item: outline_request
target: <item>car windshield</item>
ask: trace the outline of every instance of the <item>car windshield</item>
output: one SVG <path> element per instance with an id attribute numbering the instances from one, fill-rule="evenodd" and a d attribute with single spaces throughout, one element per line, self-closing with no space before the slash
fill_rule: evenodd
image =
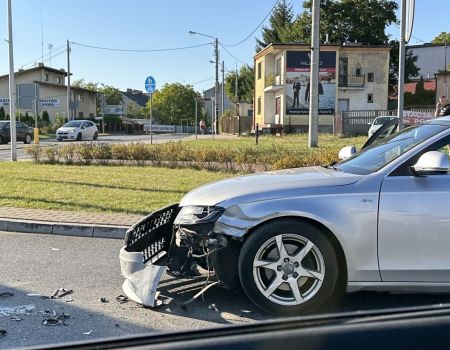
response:
<path id="1" fill-rule="evenodd" d="M 375 172 L 379 170 L 409 150 L 446 129 L 447 127 L 440 125 L 427 124 L 414 126 L 406 129 L 401 132 L 393 134 L 387 138 L 378 141 L 353 156 L 338 163 L 335 167 L 344 172 L 362 175 L 366 175 Z"/>
<path id="2" fill-rule="evenodd" d="M 8 124 L 9 126 L 9 121 L 0 121 L 0 130 L 4 129 Z"/>
<path id="3" fill-rule="evenodd" d="M 378 119 L 377 117 L 373 123 L 373 125 L 381 125 L 395 118 L 393 117 L 378 117 Z"/>
<path id="4" fill-rule="evenodd" d="M 82 122 L 80 121 L 71 121 L 63 125 L 65 127 L 73 127 L 77 128 L 81 126 L 82 124 Z"/>

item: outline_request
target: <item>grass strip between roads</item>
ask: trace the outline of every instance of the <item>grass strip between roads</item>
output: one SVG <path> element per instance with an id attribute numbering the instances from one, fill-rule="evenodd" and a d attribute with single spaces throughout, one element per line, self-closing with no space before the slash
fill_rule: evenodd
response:
<path id="1" fill-rule="evenodd" d="M 72 166 L 35 164 L 31 162 L 3 162 L 0 166 L 0 175 L 2 183 L 0 187 L 0 205 L 11 207 L 111 213 L 124 213 L 145 215 L 163 206 L 178 202 L 185 193 L 200 185 L 232 176 L 232 174 L 220 172 L 211 172 L 202 170 L 120 166 Z"/>

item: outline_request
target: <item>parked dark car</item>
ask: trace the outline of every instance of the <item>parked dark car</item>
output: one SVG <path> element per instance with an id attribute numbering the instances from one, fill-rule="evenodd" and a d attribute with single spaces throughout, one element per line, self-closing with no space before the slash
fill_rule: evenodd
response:
<path id="1" fill-rule="evenodd" d="M 21 122 L 16 121 L 16 137 L 17 141 L 22 141 L 26 144 L 30 144 L 33 139 L 33 132 L 34 132 L 33 128 L 28 126 Z M 10 132 L 10 121 L 0 121 L 0 144 L 8 143 L 11 141 Z"/>

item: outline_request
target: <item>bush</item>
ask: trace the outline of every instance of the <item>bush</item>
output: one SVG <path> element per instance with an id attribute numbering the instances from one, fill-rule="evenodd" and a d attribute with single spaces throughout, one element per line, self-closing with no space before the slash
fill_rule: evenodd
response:
<path id="1" fill-rule="evenodd" d="M 105 165 L 109 163 L 109 162 L 112 158 L 112 152 L 111 147 L 109 144 L 105 143 L 101 143 L 94 145 L 92 148 L 92 156 L 95 161 L 99 164 L 101 165 Z"/>
<path id="2" fill-rule="evenodd" d="M 30 146 L 25 148 L 25 154 L 32 157 L 33 161 L 37 163 L 40 163 L 44 155 L 43 148 L 36 144 L 34 144 Z"/>
<path id="3" fill-rule="evenodd" d="M 92 143 L 84 143 L 79 145 L 76 148 L 76 152 L 80 161 L 84 164 L 87 165 L 91 164 L 93 159 L 94 159 L 93 154 L 93 147 Z"/>
<path id="4" fill-rule="evenodd" d="M 77 153 L 77 149 L 75 144 L 66 144 L 68 145 L 61 146 L 58 153 L 59 159 L 60 160 L 62 159 L 64 163 L 70 165 L 77 162 L 77 158 L 76 157 Z"/>

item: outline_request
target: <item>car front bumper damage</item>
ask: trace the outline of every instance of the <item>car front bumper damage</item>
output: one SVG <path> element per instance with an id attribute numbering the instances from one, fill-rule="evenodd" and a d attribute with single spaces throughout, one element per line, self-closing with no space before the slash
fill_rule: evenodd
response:
<path id="1" fill-rule="evenodd" d="M 162 277 L 166 271 L 178 277 L 193 277 L 197 275 L 199 270 L 205 272 L 226 287 L 234 285 L 238 283 L 237 267 L 238 253 L 240 249 L 240 242 L 238 238 L 233 236 L 219 233 L 214 231 L 215 223 L 207 223 L 187 225 L 174 225 L 175 219 L 181 209 L 177 203 L 154 212 L 132 226 L 127 232 L 125 240 L 125 245 L 121 248 L 119 256 L 122 274 L 125 279 L 122 288 L 127 297 L 136 302 L 145 306 L 153 307 L 158 306 L 158 286 Z"/>

